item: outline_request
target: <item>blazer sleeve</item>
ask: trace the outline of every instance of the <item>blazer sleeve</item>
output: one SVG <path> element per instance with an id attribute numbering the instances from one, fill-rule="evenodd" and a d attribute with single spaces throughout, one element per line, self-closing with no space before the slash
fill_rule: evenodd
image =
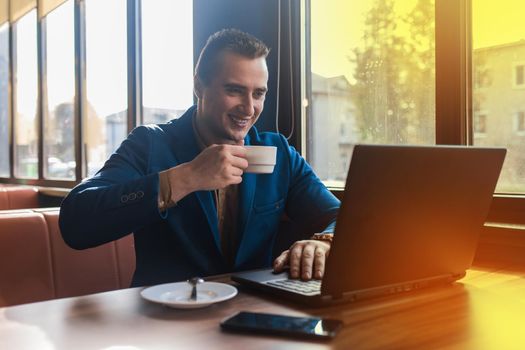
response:
<path id="1" fill-rule="evenodd" d="M 60 229 L 65 242 L 74 249 L 83 249 L 93 247 L 118 239 L 144 226 L 161 220 L 157 202 L 159 186 L 158 173 L 147 174 L 151 149 L 151 143 L 154 131 L 146 127 L 142 126 L 133 130 L 132 132 L 94 177 L 86 180 L 74 188 L 64 200 L 61 205 L 59 220 Z"/>
<path id="2" fill-rule="evenodd" d="M 331 193 L 316 175 L 310 166 L 302 156 L 296 151 L 294 147 L 289 146 L 285 138 L 280 135 L 282 141 L 286 148 L 290 167 L 290 183 L 286 207 L 286 211 L 289 218 L 295 223 L 299 223 L 301 227 L 305 227 L 305 232 L 309 231 L 333 233 L 340 205 L 340 201 Z"/>

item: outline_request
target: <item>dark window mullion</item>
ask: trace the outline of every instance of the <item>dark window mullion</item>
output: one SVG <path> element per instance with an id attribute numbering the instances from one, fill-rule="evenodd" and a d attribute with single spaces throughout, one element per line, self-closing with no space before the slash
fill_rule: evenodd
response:
<path id="1" fill-rule="evenodd" d="M 14 172 L 15 172 L 14 161 L 15 158 L 14 153 L 15 145 L 14 136 L 14 122 L 16 110 L 15 107 L 15 78 L 14 73 L 16 68 L 15 57 L 16 56 L 15 51 L 16 37 L 15 26 L 11 23 L 9 23 L 9 86 L 8 90 L 9 106 L 8 110 L 9 130 L 9 151 L 10 173 L 10 178 L 12 179 L 15 177 Z"/>
<path id="2" fill-rule="evenodd" d="M 142 57 L 141 34 L 141 0 L 127 0 L 127 49 L 128 55 L 127 59 L 128 65 L 128 81 L 127 86 L 128 90 L 127 94 L 128 98 L 128 116 L 127 121 L 128 133 L 138 124 L 143 124 L 142 107 Z"/>
<path id="3" fill-rule="evenodd" d="M 74 0 L 74 29 L 75 33 L 74 37 L 75 77 L 75 94 L 74 109 L 75 113 L 74 132 L 75 156 L 76 165 L 75 170 L 75 179 L 78 184 L 87 173 L 87 167 L 84 162 L 85 154 L 83 144 L 84 144 L 82 122 L 87 117 L 86 110 L 87 103 L 86 90 L 86 39 L 85 10 L 85 0 Z"/>
<path id="4" fill-rule="evenodd" d="M 472 135 L 469 111 L 471 110 L 470 87 L 470 62 L 469 58 L 470 40 L 470 22 L 469 18 L 470 0 L 436 0 L 435 5 L 436 89 L 436 144 L 470 144 Z"/>
<path id="5" fill-rule="evenodd" d="M 312 140 L 313 136 L 313 132 L 312 128 L 308 127 L 308 122 L 311 118 L 312 88 L 311 55 L 311 0 L 306 0 L 304 3 L 304 9 L 303 13 L 304 17 L 304 34 L 304 51 L 305 55 L 304 66 L 304 75 L 305 83 L 304 81 L 305 96 L 308 102 L 307 106 L 304 109 L 305 117 L 301 120 L 305 121 L 306 127 L 298 131 L 300 133 L 305 132 L 306 134 L 301 137 L 306 138 L 306 142 L 304 142 L 305 148 L 302 154 L 309 162 L 310 160 L 311 154 L 308 140 Z"/>
<path id="6" fill-rule="evenodd" d="M 38 88 L 37 97 L 37 143 L 38 175 L 38 179 L 44 179 L 44 121 L 46 120 L 45 116 L 47 115 L 47 71 L 45 63 L 47 59 L 46 25 L 46 19 L 37 17 L 37 90 Z"/>

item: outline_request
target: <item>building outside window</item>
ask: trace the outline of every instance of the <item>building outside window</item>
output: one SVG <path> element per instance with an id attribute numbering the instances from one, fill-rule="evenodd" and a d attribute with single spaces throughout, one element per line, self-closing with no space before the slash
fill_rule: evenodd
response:
<path id="1" fill-rule="evenodd" d="M 481 146 L 498 146 L 507 148 L 507 154 L 496 190 L 500 193 L 525 193 L 525 138 L 519 134 L 519 111 L 525 110 L 525 99 L 524 90 L 519 87 L 525 87 L 524 75 L 525 57 L 525 42 L 523 34 L 522 15 L 525 5 L 521 2 L 506 0 L 495 2 L 491 0 L 477 0 L 472 2 L 472 49 L 474 81 L 484 79 L 481 74 L 492 83 L 480 88 L 473 84 L 472 100 L 473 108 L 474 145 Z M 482 124 L 486 128 L 484 134 L 477 133 Z M 475 119 L 485 113 L 485 122 Z"/>

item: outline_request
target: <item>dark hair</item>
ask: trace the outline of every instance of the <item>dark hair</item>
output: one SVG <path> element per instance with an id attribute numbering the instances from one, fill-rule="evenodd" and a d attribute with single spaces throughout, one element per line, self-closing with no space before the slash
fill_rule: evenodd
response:
<path id="1" fill-rule="evenodd" d="M 216 69 L 216 59 L 222 51 L 229 51 L 245 57 L 254 59 L 261 57 L 266 58 L 270 50 L 261 40 L 249 34 L 236 29 L 223 29 L 211 35 L 208 39 L 199 56 L 195 69 L 195 76 L 199 78 L 203 84 L 207 85 L 211 80 Z"/>

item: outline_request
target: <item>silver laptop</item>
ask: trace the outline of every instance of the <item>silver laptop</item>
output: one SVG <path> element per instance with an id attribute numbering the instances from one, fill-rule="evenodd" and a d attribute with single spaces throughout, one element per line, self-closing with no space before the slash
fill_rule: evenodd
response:
<path id="1" fill-rule="evenodd" d="M 235 273 L 231 279 L 243 285 L 267 291 L 286 298 L 313 305 L 345 302 L 365 298 L 402 292 L 435 285 L 451 283 L 463 277 L 473 261 L 480 231 L 487 215 L 506 152 L 504 148 L 483 148 L 464 146 L 412 146 L 356 145 L 353 152 L 341 207 L 337 219 L 334 238 L 322 281 L 304 281 L 288 279 L 288 272 L 276 274 L 270 269 Z"/>

